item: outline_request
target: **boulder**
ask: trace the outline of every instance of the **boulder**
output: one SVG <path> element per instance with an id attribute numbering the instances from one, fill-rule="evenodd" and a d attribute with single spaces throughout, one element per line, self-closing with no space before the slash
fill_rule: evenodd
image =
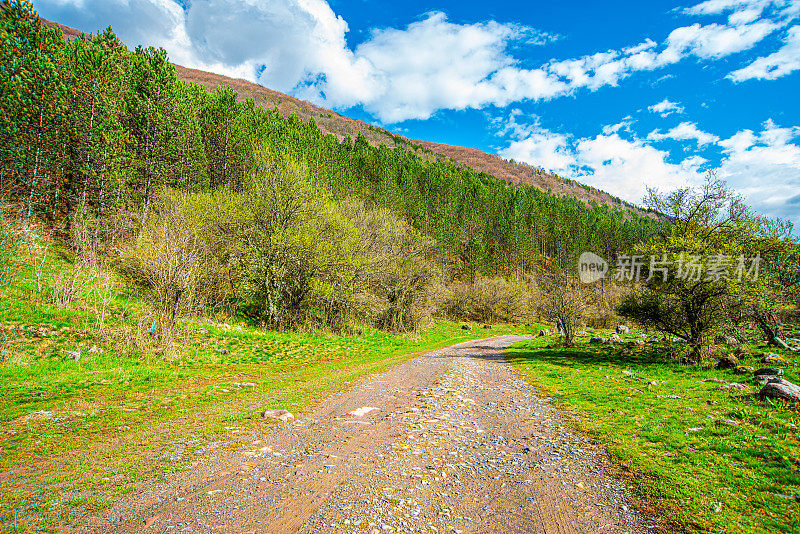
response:
<path id="1" fill-rule="evenodd" d="M 768 367 L 766 368 L 761 368 L 755 371 L 754 370 L 754 375 L 759 376 L 759 375 L 770 376 L 781 376 L 784 374 L 784 370 L 780 368 L 774 368 Z"/>
<path id="2" fill-rule="evenodd" d="M 741 375 L 754 373 L 755 369 L 753 367 L 745 366 L 737 366 L 734 371 L 738 374 L 743 374 Z"/>
<path id="3" fill-rule="evenodd" d="M 718 387 L 714 388 L 714 390 L 721 390 L 742 391 L 747 391 L 750 389 L 747 385 L 739 383 L 730 383 L 728 384 L 724 384 Z"/>
<path id="4" fill-rule="evenodd" d="M 717 369 L 730 369 L 735 368 L 739 365 L 739 361 L 737 357 L 731 354 L 722 357 L 718 362 L 716 366 Z"/>
<path id="5" fill-rule="evenodd" d="M 224 348 L 220 348 L 218 352 L 222 355 L 228 355 L 229 353 L 228 349 Z"/>
<path id="6" fill-rule="evenodd" d="M 786 360 L 780 356 L 774 353 L 765 353 L 763 358 L 761 360 L 762 363 L 785 364 Z"/>
<path id="7" fill-rule="evenodd" d="M 461 325 L 461 329 L 464 330 L 469 330 L 469 331 L 473 330 L 473 326 L 468 324 L 463 324 L 465 325 Z"/>
<path id="8" fill-rule="evenodd" d="M 550 335 L 550 331 L 547 329 L 543 329 L 539 331 L 538 335 L 539 337 L 548 336 Z"/>
<path id="9" fill-rule="evenodd" d="M 615 333 L 610 336 L 609 340 L 613 342 L 621 342 L 621 340 L 620 336 L 616 333 Z"/>
<path id="10" fill-rule="evenodd" d="M 628 326 L 622 325 L 618 325 L 616 328 L 616 333 L 621 335 L 628 334 L 630 330 Z"/>
<path id="11" fill-rule="evenodd" d="M 286 422 L 295 418 L 289 411 L 281 409 L 269 409 L 262 412 L 262 417 L 268 419 L 274 419 Z"/>
<path id="12" fill-rule="evenodd" d="M 782 379 L 778 379 L 776 380 L 772 380 L 763 386 L 758 395 L 763 399 L 768 398 L 783 399 L 792 402 L 800 402 L 800 387 L 792 383 Z"/>

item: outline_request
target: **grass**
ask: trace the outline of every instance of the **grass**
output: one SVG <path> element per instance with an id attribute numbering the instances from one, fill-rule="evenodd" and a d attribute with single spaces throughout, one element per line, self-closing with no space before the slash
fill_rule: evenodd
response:
<path id="1" fill-rule="evenodd" d="M 757 386 L 751 386 L 751 376 L 738 374 L 733 370 L 716 370 L 684 365 L 665 358 L 666 346 L 647 345 L 625 355 L 620 345 L 591 345 L 581 341 L 574 349 L 545 347 L 552 339 L 540 338 L 514 345 L 507 358 L 540 391 L 552 397 L 576 427 L 586 431 L 599 444 L 604 446 L 624 477 L 632 484 L 646 509 L 665 518 L 668 528 L 676 531 L 742 533 L 800 532 L 800 447 L 798 429 L 800 425 L 800 408 L 781 401 L 759 400 Z M 797 384 L 800 378 L 794 353 L 749 345 L 741 363 L 755 368 L 771 366 L 758 362 L 765 350 L 783 355 L 789 362 L 784 378 Z M 707 379 L 748 384 L 748 391 L 733 393 L 714 389 L 722 385 Z M 737 421 L 736 426 L 720 426 L 716 422 L 720 417 Z"/>
<path id="2" fill-rule="evenodd" d="M 212 442 L 227 442 L 233 446 L 250 431 L 267 431 L 272 424 L 259 417 L 264 408 L 284 408 L 294 413 L 310 409 L 318 400 L 364 376 L 403 362 L 415 354 L 470 339 L 525 331 L 509 325 L 496 325 L 493 330 L 461 330 L 459 323 L 439 322 L 414 335 L 392 334 L 366 327 L 360 336 L 264 331 L 234 320 L 196 320 L 182 323 L 180 345 L 167 355 L 139 348 L 124 337 L 136 334 L 127 326 L 146 305 L 125 282 L 78 270 L 67 251 L 52 247 L 45 258 L 40 249 L 25 257 L 14 283 L 0 290 L 0 349 L 3 359 L 0 368 L 0 533 L 57 530 L 62 526 L 80 524 L 84 518 L 114 503 L 147 480 L 183 469 L 196 452 Z M 70 301 L 56 307 L 51 296 L 74 278 L 79 280 Z M 42 264 L 41 282 L 37 288 L 35 265 Z M 82 350 L 79 361 L 67 357 L 68 351 Z M 102 353 L 89 353 L 92 345 L 102 349 Z"/>

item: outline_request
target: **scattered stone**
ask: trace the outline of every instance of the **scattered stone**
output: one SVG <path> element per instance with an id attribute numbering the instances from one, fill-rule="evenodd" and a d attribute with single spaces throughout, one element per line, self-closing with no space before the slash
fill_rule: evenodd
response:
<path id="1" fill-rule="evenodd" d="M 767 398 L 783 399 L 792 402 L 800 402 L 800 387 L 792 383 L 782 379 L 774 379 L 776 380 L 771 380 L 760 390 L 759 395 L 762 399 Z"/>
<path id="2" fill-rule="evenodd" d="M 736 426 L 739 424 L 738 421 L 726 418 L 719 418 L 715 420 L 715 424 L 718 426 Z"/>
<path id="3" fill-rule="evenodd" d="M 722 357 L 718 362 L 715 368 L 720 370 L 724 369 L 728 369 L 735 368 L 739 365 L 739 360 L 735 355 L 730 354 Z"/>
<path id="4" fill-rule="evenodd" d="M 737 366 L 734 371 L 738 374 L 743 374 L 741 375 L 754 373 L 755 369 L 753 367 L 745 366 Z"/>
<path id="5" fill-rule="evenodd" d="M 81 357 L 81 352 L 82 351 L 79 350 L 75 351 L 71 351 L 67 352 L 67 356 L 71 359 L 76 360 L 74 361 L 79 361 Z"/>
<path id="6" fill-rule="evenodd" d="M 461 324 L 461 329 L 464 330 L 469 330 L 469 331 L 473 330 L 473 326 L 468 324 L 463 324 L 462 326 Z"/>
<path id="7" fill-rule="evenodd" d="M 621 340 L 620 336 L 616 333 L 615 333 L 611 335 L 609 339 L 613 342 L 621 342 Z"/>
<path id="8" fill-rule="evenodd" d="M 623 335 L 628 334 L 630 330 L 628 326 L 622 325 L 618 325 L 615 330 L 617 334 Z"/>
<path id="9" fill-rule="evenodd" d="M 229 353 L 228 349 L 224 348 L 218 350 L 221 355 L 228 355 Z"/>
<path id="10" fill-rule="evenodd" d="M 55 415 L 53 411 L 40 410 L 38 411 L 31 412 L 22 416 L 17 419 L 17 422 L 22 423 L 26 423 L 31 421 L 51 419 Z"/>
<path id="11" fill-rule="evenodd" d="M 728 383 L 730 384 L 725 384 L 713 389 L 716 390 L 722 390 L 741 391 L 745 391 L 749 390 L 749 387 L 743 384 L 739 383 Z"/>
<path id="12" fill-rule="evenodd" d="M 266 410 L 262 413 L 262 417 L 272 419 L 276 419 L 285 422 L 294 419 L 293 414 L 286 410 L 280 409 L 270 409 Z"/>
<path id="13" fill-rule="evenodd" d="M 352 415 L 359 417 L 363 417 L 365 415 L 374 411 L 379 411 L 379 408 L 373 407 L 365 406 L 352 411 L 347 414 Z"/>
<path id="14" fill-rule="evenodd" d="M 640 339 L 638 339 L 633 342 L 635 346 L 643 346 L 646 344 L 644 340 Z"/>

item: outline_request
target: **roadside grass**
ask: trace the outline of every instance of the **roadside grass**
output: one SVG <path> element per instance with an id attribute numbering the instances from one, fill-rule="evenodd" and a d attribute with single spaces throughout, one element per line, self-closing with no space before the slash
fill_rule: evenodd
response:
<path id="1" fill-rule="evenodd" d="M 732 370 L 717 370 L 685 365 L 668 358 L 669 347 L 649 344 L 624 355 L 624 346 L 579 344 L 573 349 L 545 347 L 553 338 L 539 338 L 513 345 L 506 357 L 532 384 L 562 408 L 574 426 L 588 433 L 595 442 L 605 447 L 614 464 L 642 498 L 643 509 L 663 517 L 669 530 L 696 532 L 755 533 L 800 532 L 800 442 L 800 407 L 782 401 L 760 400 L 757 395 L 760 388 L 752 383 L 752 374 L 741 375 Z M 765 350 L 782 355 L 789 362 L 784 377 L 795 384 L 800 379 L 795 352 L 749 345 L 740 364 L 757 368 L 774 366 L 759 362 Z M 748 385 L 748 391 L 735 392 L 714 389 L 722 385 L 707 379 L 716 379 Z M 722 426 L 715 421 L 723 417 L 737 422 L 736 426 Z"/>
<path id="2" fill-rule="evenodd" d="M 0 291 L 0 532 L 55 531 L 66 525 L 74 525 L 135 490 L 144 481 L 182 470 L 204 447 L 222 442 L 235 447 L 240 435 L 267 431 L 275 425 L 259 415 L 266 408 L 283 408 L 295 413 L 311 409 L 321 398 L 366 375 L 386 369 L 418 354 L 470 339 L 530 331 L 513 325 L 495 325 L 493 329 L 462 330 L 455 322 L 436 322 L 416 334 L 392 334 L 363 326 L 364 335 L 348 336 L 324 332 L 304 333 L 265 331 L 233 319 L 196 319 L 180 323 L 179 344 L 163 354 L 130 342 L 131 324 L 145 320 L 137 315 L 147 311 L 146 301 L 126 283 L 102 271 L 81 273 L 67 251 L 51 247 L 46 258 L 39 251 L 24 258 L 13 284 Z M 52 290 L 65 294 L 62 286 L 52 280 L 71 281 L 77 271 L 84 278 L 77 282 L 68 303 L 53 304 Z M 68 351 L 82 351 L 79 361 L 68 357 Z M 35 265 L 43 265 L 38 285 Z M 103 294 L 102 304 L 92 295 Z M 93 345 L 103 352 L 88 352 Z M 56 286 L 42 290 L 46 283 Z"/>

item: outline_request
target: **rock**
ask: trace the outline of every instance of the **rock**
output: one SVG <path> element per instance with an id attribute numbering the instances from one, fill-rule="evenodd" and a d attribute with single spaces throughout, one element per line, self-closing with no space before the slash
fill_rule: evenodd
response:
<path id="1" fill-rule="evenodd" d="M 710 508 L 711 512 L 716 513 L 720 513 L 722 510 L 722 503 L 720 502 L 712 502 Z"/>
<path id="2" fill-rule="evenodd" d="M 774 344 L 779 347 L 788 350 L 790 349 L 786 342 L 780 338 L 775 338 L 774 340 Z"/>
<path id="3" fill-rule="evenodd" d="M 352 411 L 347 414 L 352 415 L 359 417 L 363 417 L 365 415 L 374 411 L 379 411 L 379 409 L 374 407 L 365 406 Z"/>
<path id="4" fill-rule="evenodd" d="M 195 333 L 200 334 L 208 334 L 208 332 L 209 332 L 207 328 L 198 328 L 194 330 Z"/>
<path id="5" fill-rule="evenodd" d="M 473 326 L 468 324 L 463 324 L 465 325 L 461 325 L 461 329 L 464 330 L 469 330 L 469 331 L 473 330 Z"/>
<path id="6" fill-rule="evenodd" d="M 492 326 L 488 324 L 484 324 L 483 327 L 483 329 L 492 329 Z"/>
<path id="7" fill-rule="evenodd" d="M 784 374 L 784 370 L 780 368 L 773 368 L 768 367 L 764 368 L 761 368 L 753 372 L 755 376 L 764 375 L 777 376 L 781 376 Z"/>
<path id="8" fill-rule="evenodd" d="M 610 336 L 609 340 L 613 342 L 621 342 L 621 340 L 620 336 L 616 333 L 615 333 Z"/>
<path id="9" fill-rule="evenodd" d="M 753 377 L 753 382 L 758 385 L 763 386 L 773 380 L 777 379 L 779 377 L 772 375 L 757 375 Z"/>
<path id="10" fill-rule="evenodd" d="M 775 380 L 771 380 L 760 389 L 759 396 L 763 399 L 767 398 L 782 399 L 792 402 L 800 403 L 800 387 L 792 383 L 782 379 Z"/>
<path id="11" fill-rule="evenodd" d="M 628 376 L 632 376 L 634 373 L 630 371 L 624 370 L 620 372 L 623 373 L 621 374 Z"/>
<path id="12" fill-rule="evenodd" d="M 636 339 L 634 342 L 634 345 L 637 346 L 643 346 L 646 344 L 644 340 L 640 339 Z"/>
<path id="13" fill-rule="evenodd" d="M 763 358 L 761 360 L 762 363 L 785 364 L 786 360 L 780 356 L 774 353 L 765 353 Z"/>
<path id="14" fill-rule="evenodd" d="M 636 335 L 637 339 L 647 339 L 648 335 L 644 333 L 640 333 L 642 334 Z"/>
<path id="15" fill-rule="evenodd" d="M 731 419 L 723 418 L 719 418 L 715 420 L 715 424 L 718 426 L 736 426 L 740 423 L 737 421 Z"/>
<path id="16" fill-rule="evenodd" d="M 597 337 L 591 337 L 589 343 L 592 344 L 599 344 L 604 342 L 605 341 L 601 338 Z"/>
<path id="17" fill-rule="evenodd" d="M 276 419 L 285 422 L 294 419 L 293 414 L 286 410 L 280 409 L 269 409 L 262 412 L 262 417 L 272 419 Z"/>
<path id="18" fill-rule="evenodd" d="M 628 334 L 630 330 L 628 326 L 622 325 L 618 325 L 615 330 L 617 334 L 623 335 Z"/>
<path id="19" fill-rule="evenodd" d="M 101 354 L 103 353 L 103 349 L 102 348 L 98 348 L 96 345 L 92 345 L 90 349 L 88 349 L 88 353 L 93 354 Z"/>
<path id="20" fill-rule="evenodd" d="M 228 349 L 224 348 L 220 349 L 219 348 L 219 353 L 223 355 L 228 355 L 229 353 Z"/>
<path id="21" fill-rule="evenodd" d="M 539 331 L 538 335 L 539 337 L 548 336 L 551 334 L 549 330 L 547 329 L 543 329 Z"/>
<path id="22" fill-rule="evenodd" d="M 726 383 L 726 381 L 716 378 L 711 378 L 703 380 L 703 382 L 710 383 L 717 383 L 722 384 Z"/>
<path id="23" fill-rule="evenodd" d="M 149 527 L 152 525 L 159 519 L 160 515 L 156 515 L 145 519 L 144 524 L 145 527 Z"/>
<path id="24" fill-rule="evenodd" d="M 732 355 L 726 355 L 721 358 L 716 365 L 716 369 L 727 369 L 736 368 L 739 364 L 739 360 L 736 356 Z"/>
<path id="25" fill-rule="evenodd" d="M 79 361 L 81 357 L 81 352 L 82 351 L 79 350 L 75 351 L 71 351 L 67 352 L 67 356 L 71 359 L 76 360 L 74 361 Z"/>
<path id="26" fill-rule="evenodd" d="M 722 335 L 717 335 L 714 340 L 715 344 L 722 345 L 722 344 L 729 345 L 734 345 L 740 343 L 736 338 L 732 336 Z"/>
<path id="27" fill-rule="evenodd" d="M 754 373 L 755 369 L 753 367 L 745 366 L 738 366 L 733 370 L 738 374 L 743 374 L 741 375 Z"/>

